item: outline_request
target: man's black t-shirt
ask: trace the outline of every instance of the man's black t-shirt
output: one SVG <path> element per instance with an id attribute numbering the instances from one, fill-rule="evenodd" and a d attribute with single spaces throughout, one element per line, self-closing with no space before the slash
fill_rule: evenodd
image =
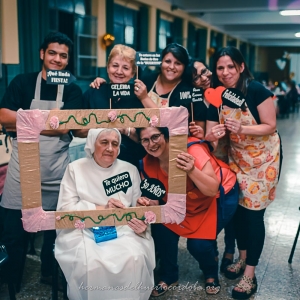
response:
<path id="1" fill-rule="evenodd" d="M 34 100 L 36 83 L 39 72 L 33 72 L 35 73 L 21 74 L 17 75 L 11 82 L 8 87 L 0 103 L 0 108 L 5 108 L 16 112 L 20 108 L 25 110 L 30 108 L 33 98 Z M 73 83 L 69 85 L 65 85 L 64 88 L 62 100 L 64 104 L 62 109 L 83 109 L 82 96 L 82 92 L 79 86 Z M 42 77 L 41 84 L 41 93 L 40 97 L 41 101 L 45 100 L 50 101 L 56 101 L 57 93 L 57 85 L 47 84 L 45 80 Z M 16 137 L 16 132 L 9 132 L 10 136 Z"/>
<path id="2" fill-rule="evenodd" d="M 18 75 L 12 80 L 5 93 L 0 103 L 0 108 L 6 108 L 11 110 L 16 111 L 21 108 L 25 110 L 26 109 L 30 109 L 30 106 L 35 94 L 35 90 L 37 77 L 39 72 L 23 74 Z M 82 92 L 79 86 L 73 83 L 69 85 L 65 85 L 62 100 L 64 103 L 63 109 L 83 109 L 82 98 Z M 46 80 L 42 79 L 41 84 L 41 92 L 40 99 L 42 100 L 55 101 L 57 94 L 57 85 L 46 84 Z"/>

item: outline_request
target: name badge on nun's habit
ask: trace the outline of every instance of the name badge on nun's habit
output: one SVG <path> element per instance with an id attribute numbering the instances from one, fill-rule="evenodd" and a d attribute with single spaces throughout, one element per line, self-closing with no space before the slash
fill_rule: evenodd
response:
<path id="1" fill-rule="evenodd" d="M 98 243 L 110 240 L 117 238 L 117 234 L 116 227 L 114 226 L 103 226 L 101 227 L 93 227 L 92 230 L 94 234 L 95 242 Z"/>

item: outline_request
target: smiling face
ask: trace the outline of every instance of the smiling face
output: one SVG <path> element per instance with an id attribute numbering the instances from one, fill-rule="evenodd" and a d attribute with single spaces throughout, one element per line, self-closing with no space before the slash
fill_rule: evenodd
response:
<path id="1" fill-rule="evenodd" d="M 240 77 L 240 75 L 244 70 L 244 62 L 240 65 L 234 64 L 234 63 L 231 58 L 227 55 L 223 56 L 221 56 L 217 62 L 216 69 L 217 76 L 220 82 L 227 88 L 235 88 Z"/>
<path id="2" fill-rule="evenodd" d="M 63 70 L 67 66 L 69 57 L 69 47 L 64 44 L 54 43 L 50 43 L 45 51 L 42 48 L 40 51 L 40 59 L 43 60 L 43 66 L 42 68 L 43 78 L 46 79 L 46 71 L 47 69 L 56 70 Z"/>
<path id="3" fill-rule="evenodd" d="M 172 53 L 168 53 L 163 57 L 161 67 L 161 76 L 163 76 L 164 80 L 171 82 L 176 82 L 180 80 L 185 68 L 185 65 L 175 58 Z"/>
<path id="4" fill-rule="evenodd" d="M 165 140 L 164 136 L 157 128 L 151 127 L 147 127 L 142 130 L 140 134 L 140 139 L 143 146 L 147 152 L 149 154 L 155 157 L 159 158 L 159 157 L 168 155 L 169 151 L 169 143 Z"/>
<path id="5" fill-rule="evenodd" d="M 123 57 L 119 55 L 117 55 L 111 59 L 107 67 L 107 71 L 109 79 L 110 79 L 111 83 L 127 83 L 134 75 L 133 68 L 132 64 Z"/>
<path id="6" fill-rule="evenodd" d="M 106 130 L 108 131 L 101 132 L 97 138 L 97 139 L 95 143 L 95 151 L 93 155 L 95 162 L 100 166 L 104 168 L 107 168 L 113 164 L 113 163 L 116 159 L 118 155 L 119 149 L 119 137 L 118 133 L 114 130 Z"/>
<path id="7" fill-rule="evenodd" d="M 203 63 L 199 62 L 196 61 L 194 64 L 195 69 L 197 70 L 197 74 L 194 77 L 193 85 L 197 88 L 201 88 L 205 90 L 205 89 L 210 88 L 211 79 L 212 73 Z"/>

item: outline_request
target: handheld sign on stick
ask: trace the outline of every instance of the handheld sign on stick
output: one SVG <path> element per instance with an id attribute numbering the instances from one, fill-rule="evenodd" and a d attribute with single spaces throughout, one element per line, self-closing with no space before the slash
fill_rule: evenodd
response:
<path id="1" fill-rule="evenodd" d="M 241 91 L 237 89 L 233 88 L 229 88 L 222 92 L 222 99 L 223 105 L 225 105 L 231 108 L 235 108 L 234 109 L 228 117 L 229 118 L 231 118 L 235 112 L 237 110 L 235 109 L 241 108 L 245 101 L 245 97 Z"/>
<path id="2" fill-rule="evenodd" d="M 60 85 L 68 85 L 77 79 L 73 76 L 70 72 L 71 71 L 63 70 L 48 70 L 46 71 L 47 81 L 46 79 L 47 84 Z"/>
<path id="3" fill-rule="evenodd" d="M 47 71 L 46 69 L 46 82 L 47 84 L 58 85 L 58 94 L 62 94 L 63 90 L 62 86 L 64 85 L 68 85 L 72 82 L 76 80 L 76 79 L 69 71 L 65 70 L 52 70 L 48 69 Z M 59 108 L 58 100 L 56 100 L 56 108 Z M 60 98 L 62 98 L 62 95 L 61 96 Z"/>
<path id="4" fill-rule="evenodd" d="M 135 85 L 126 83 L 124 84 L 109 84 L 110 89 L 109 94 L 110 92 L 110 101 L 112 101 L 115 103 L 119 101 L 120 99 L 127 98 L 129 101 L 129 98 L 135 98 L 134 90 L 134 86 Z"/>
<path id="5" fill-rule="evenodd" d="M 160 66 L 161 62 L 161 54 L 156 52 L 136 52 L 136 60 L 137 70 L 139 66 L 140 67 L 141 67 L 143 71 L 147 66 Z M 138 76 L 138 71 L 137 73 L 137 78 Z"/>
<path id="6" fill-rule="evenodd" d="M 193 106 L 193 102 L 191 102 L 191 112 L 192 122 L 194 122 L 194 117 Z"/>
<path id="7" fill-rule="evenodd" d="M 222 92 L 222 101 L 223 105 L 225 105 L 231 108 L 236 108 L 234 109 L 241 108 L 241 107 L 245 101 L 245 97 L 241 91 L 237 89 L 233 88 L 229 88 Z"/>
<path id="8" fill-rule="evenodd" d="M 194 87 L 192 91 L 192 95 L 191 110 L 192 118 L 192 122 L 194 122 L 194 107 L 193 103 L 195 102 L 199 102 L 204 100 L 203 97 L 203 89 L 201 88 L 196 88 Z"/>
<path id="9" fill-rule="evenodd" d="M 166 194 L 166 190 L 164 184 L 159 180 L 155 178 L 147 178 L 143 179 L 140 185 L 141 193 L 142 193 L 142 197 L 147 197 L 148 199 L 155 200 L 162 200 L 163 198 Z"/>

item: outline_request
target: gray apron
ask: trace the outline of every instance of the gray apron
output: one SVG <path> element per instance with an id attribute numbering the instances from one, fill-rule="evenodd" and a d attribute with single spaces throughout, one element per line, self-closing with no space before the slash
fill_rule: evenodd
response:
<path id="1" fill-rule="evenodd" d="M 48 136 L 40 135 L 40 164 L 41 174 L 42 196 L 42 205 L 44 210 L 56 210 L 61 180 L 64 174 L 66 168 L 70 161 L 69 153 L 68 152 L 71 139 L 70 134 L 65 134 L 58 136 Z M 17 138 L 13 138 L 13 148 L 11 160 L 10 160 L 2 197 L 1 206 L 11 209 L 22 209 L 22 202 L 20 184 L 20 176 L 18 154 Z M 40 100 L 40 94 L 42 73 L 40 72 L 37 79 L 34 98 L 31 103 L 30 109 L 50 110 L 57 107 L 60 109 L 63 105 L 62 98 L 64 86 L 59 84 L 56 101 Z"/>

